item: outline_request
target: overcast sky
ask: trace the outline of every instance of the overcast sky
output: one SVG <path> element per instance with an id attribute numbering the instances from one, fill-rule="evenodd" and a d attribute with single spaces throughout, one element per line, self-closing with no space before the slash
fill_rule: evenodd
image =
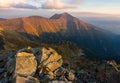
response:
<path id="1" fill-rule="evenodd" d="M 20 17 L 24 17 L 34 15 L 48 16 L 58 12 L 58 13 L 65 12 L 75 13 L 80 14 L 78 13 L 84 12 L 97 13 L 95 14 L 100 13 L 105 14 L 120 15 L 120 0 L 0 0 L 0 18 L 7 18 Z"/>

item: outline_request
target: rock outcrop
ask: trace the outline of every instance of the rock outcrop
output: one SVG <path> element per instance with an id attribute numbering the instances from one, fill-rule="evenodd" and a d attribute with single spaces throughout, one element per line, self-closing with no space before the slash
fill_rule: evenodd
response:
<path id="1" fill-rule="evenodd" d="M 68 59 L 67 58 L 63 60 L 61 55 L 59 55 L 56 51 L 51 48 L 35 48 L 27 47 L 29 48 L 24 48 L 20 50 L 17 52 L 13 52 L 6 54 L 0 54 L 0 83 L 120 83 L 120 74 L 118 70 L 116 69 L 119 69 L 119 64 L 114 61 L 102 61 L 94 62 L 87 59 L 82 56 L 78 56 L 81 58 L 78 58 L 76 55 L 75 58 L 72 58 L 70 63 L 64 60 Z M 77 63 L 73 64 L 77 66 L 74 67 L 74 66 L 71 67 L 70 64 L 74 63 L 74 60 L 79 61 L 81 62 Z M 74 70 L 69 69 L 71 68 L 74 69 Z M 76 59 L 77 57 L 78 59 Z M 79 65 L 80 64 L 82 65 Z M 86 67 L 83 67 L 84 66 Z M 89 67 L 91 68 L 88 68 Z"/>
<path id="2" fill-rule="evenodd" d="M 20 50 L 16 53 L 16 55 L 11 58 L 9 58 L 9 59 L 6 66 L 7 71 L 6 74 L 5 79 L 2 80 L 2 82 L 7 82 L 24 83 L 40 83 L 42 81 L 50 82 L 51 83 L 50 81 L 52 80 L 63 81 L 63 83 L 66 82 L 73 81 L 75 79 L 75 75 L 69 70 L 71 69 L 62 65 L 64 65 L 63 62 L 62 56 L 57 53 L 56 51 L 51 48 L 35 48 L 33 49 L 30 47 L 26 48 L 24 48 Z M 5 70 L 0 70 L 0 71 L 4 71 Z"/>
<path id="3" fill-rule="evenodd" d="M 45 75 L 43 74 L 48 74 L 50 79 L 54 79 L 54 78 L 56 75 L 55 76 L 54 71 L 62 66 L 62 61 L 63 63 L 62 58 L 62 56 L 60 55 L 54 50 L 50 48 L 43 48 L 42 50 L 42 54 L 39 67 L 40 67 L 40 73 L 39 71 L 40 76 L 41 74 Z"/>
<path id="4" fill-rule="evenodd" d="M 15 57 L 16 59 L 15 73 L 15 74 L 27 76 L 33 76 L 35 74 L 37 67 L 37 61 L 32 51 L 32 48 L 28 47 L 27 49 L 25 48 L 26 49 L 22 49 L 17 53 Z"/>

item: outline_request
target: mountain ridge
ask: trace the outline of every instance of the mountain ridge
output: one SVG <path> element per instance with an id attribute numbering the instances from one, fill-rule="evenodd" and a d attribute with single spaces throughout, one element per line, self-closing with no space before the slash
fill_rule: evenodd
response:
<path id="1" fill-rule="evenodd" d="M 6 20 L 4 21 L 0 21 L 0 27 L 4 28 L 3 33 L 4 37 L 6 37 L 6 40 L 5 39 L 3 40 L 7 41 L 11 39 L 11 41 L 10 41 L 13 45 L 12 39 L 19 37 L 18 41 L 21 41 L 22 38 L 27 38 L 23 41 L 28 41 L 33 43 L 33 42 L 38 44 L 39 43 L 44 43 L 51 44 L 58 43 L 62 42 L 67 41 L 77 44 L 78 46 L 88 52 L 86 53 L 91 56 L 98 57 L 98 56 L 103 58 L 113 57 L 118 56 L 120 53 L 119 54 L 119 49 L 115 42 L 109 34 L 109 32 L 105 31 L 104 30 L 92 25 L 82 21 L 73 16 L 66 13 L 62 13 L 64 14 L 56 14 L 54 15 L 50 18 L 46 18 L 39 16 L 32 16 L 24 18 L 19 18 Z M 5 30 L 12 31 L 11 33 L 7 33 L 13 36 L 13 37 L 6 36 L 6 32 Z M 16 35 L 14 38 L 14 32 Z M 117 51 L 115 50 L 118 49 Z"/>
<path id="2" fill-rule="evenodd" d="M 55 32 L 60 30 L 61 29 L 67 29 L 67 25 L 68 27 L 67 23 L 72 24 L 71 26 L 70 24 L 70 27 L 76 25 L 78 26 L 74 28 L 76 28 L 79 29 L 78 27 L 80 26 L 78 25 L 82 25 L 87 28 L 88 24 L 82 21 L 81 21 L 74 17 L 66 13 L 60 14 L 62 17 L 62 20 L 61 18 L 54 20 L 56 19 L 50 18 L 50 19 L 39 16 L 32 16 L 25 18 L 21 18 L 11 19 L 0 22 L 0 26 L 6 29 L 10 29 L 17 30 L 19 33 L 19 31 L 23 31 L 23 33 L 26 29 L 27 30 L 26 33 L 27 31 L 33 35 L 33 33 L 35 33 L 33 28 L 32 27 L 39 28 L 41 28 L 41 31 L 46 32 Z M 30 31 L 30 32 L 29 31 L 27 27 L 30 27 L 33 29 L 33 32 Z M 39 32 L 35 32 L 38 33 L 37 35 L 41 33 Z M 47 28 L 46 27 L 46 26 L 50 28 L 49 29 Z M 67 18 L 63 18 L 64 16 Z M 54 17 L 54 16 L 55 15 L 51 16 Z M 42 28 L 43 26 L 44 28 L 44 29 Z"/>
<path id="3" fill-rule="evenodd" d="M 5 20 L 7 19 L 4 18 L 0 18 L 0 21 Z"/>

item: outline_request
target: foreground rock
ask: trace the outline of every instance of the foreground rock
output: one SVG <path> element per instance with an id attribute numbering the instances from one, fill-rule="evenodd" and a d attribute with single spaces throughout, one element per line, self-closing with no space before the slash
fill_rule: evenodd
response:
<path id="1" fill-rule="evenodd" d="M 44 74 L 48 75 L 49 80 L 50 79 L 54 79 L 56 75 L 55 75 L 54 71 L 62 66 L 63 61 L 61 55 L 60 55 L 54 50 L 50 48 L 45 49 L 47 48 L 43 48 L 42 50 L 42 54 L 41 59 L 39 65 L 40 63 L 39 68 L 40 66 L 40 70 L 39 74 L 42 75 L 46 75 Z"/>
<path id="2" fill-rule="evenodd" d="M 63 64 L 62 56 L 57 53 L 56 51 L 51 48 L 35 48 L 33 49 L 30 47 L 27 48 L 24 48 L 20 50 L 16 53 L 16 55 L 11 58 L 9 58 L 9 59 L 6 66 L 7 71 L 4 78 L 6 78 L 1 81 L 1 82 L 6 83 L 6 82 L 23 83 L 38 83 L 43 82 L 47 83 L 46 82 L 54 83 L 58 82 L 56 83 L 62 83 L 69 82 L 75 79 L 75 76 L 71 71 L 69 67 L 69 66 Z M 1 68 L 1 72 L 5 70 L 4 69 L 2 70 Z M 52 80 L 57 80 L 55 81 L 50 81 Z"/>
<path id="3" fill-rule="evenodd" d="M 30 47 L 19 50 L 18 52 L 13 52 L 6 54 L 1 54 L 0 57 L 0 83 L 120 83 L 120 74 L 118 70 L 119 70 L 120 65 L 114 61 L 102 61 L 95 63 L 96 65 L 91 65 L 91 68 L 90 65 L 86 66 L 88 63 L 89 65 L 91 61 L 87 59 L 82 57 L 78 58 L 78 61 L 81 60 L 83 65 L 88 68 L 89 66 L 90 68 L 90 70 L 83 69 L 81 68 L 77 69 L 77 67 L 74 67 L 75 71 L 70 69 L 70 63 L 66 61 L 63 61 L 62 56 L 57 53 L 56 51 L 51 48 L 33 48 L 33 49 Z M 75 62 L 72 60 L 76 60 L 76 58 L 74 59 L 75 58 L 71 59 L 71 64 Z M 81 66 L 78 63 L 74 65 L 81 67 L 83 66 L 81 64 Z M 72 73 L 74 72 L 75 74 Z M 91 63 L 93 64 L 93 62 Z"/>
<path id="4" fill-rule="evenodd" d="M 37 67 L 37 61 L 32 51 L 32 48 L 29 47 L 28 49 L 22 49 L 17 53 L 15 57 L 16 59 L 15 73 L 16 74 L 26 76 L 33 76 L 35 74 Z"/>

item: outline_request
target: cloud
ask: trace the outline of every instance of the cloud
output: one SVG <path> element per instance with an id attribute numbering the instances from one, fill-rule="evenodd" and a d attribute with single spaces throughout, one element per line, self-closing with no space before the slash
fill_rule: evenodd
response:
<path id="1" fill-rule="evenodd" d="M 84 1 L 86 0 L 71 0 L 71 3 L 76 5 L 80 4 Z"/>
<path id="2" fill-rule="evenodd" d="M 80 3 L 82 3 L 80 2 L 84 0 L 0 0 L 0 8 L 16 8 L 31 9 L 41 9 L 39 8 L 44 9 L 64 9 L 73 8 L 77 8 L 79 4 Z"/>
<path id="3" fill-rule="evenodd" d="M 66 3 L 61 0 L 47 0 L 42 6 L 43 9 L 62 9 L 73 8 L 77 7 L 75 5 L 69 4 Z"/>
<path id="4" fill-rule="evenodd" d="M 31 9 L 37 9 L 38 7 L 34 5 L 33 5 L 28 2 L 24 0 L 0 0 L 0 8 L 18 8 Z"/>
<path id="5" fill-rule="evenodd" d="M 24 3 L 20 3 L 16 4 L 14 4 L 11 6 L 15 8 L 19 8 L 30 9 L 39 9 L 37 7 L 30 4 Z"/>

